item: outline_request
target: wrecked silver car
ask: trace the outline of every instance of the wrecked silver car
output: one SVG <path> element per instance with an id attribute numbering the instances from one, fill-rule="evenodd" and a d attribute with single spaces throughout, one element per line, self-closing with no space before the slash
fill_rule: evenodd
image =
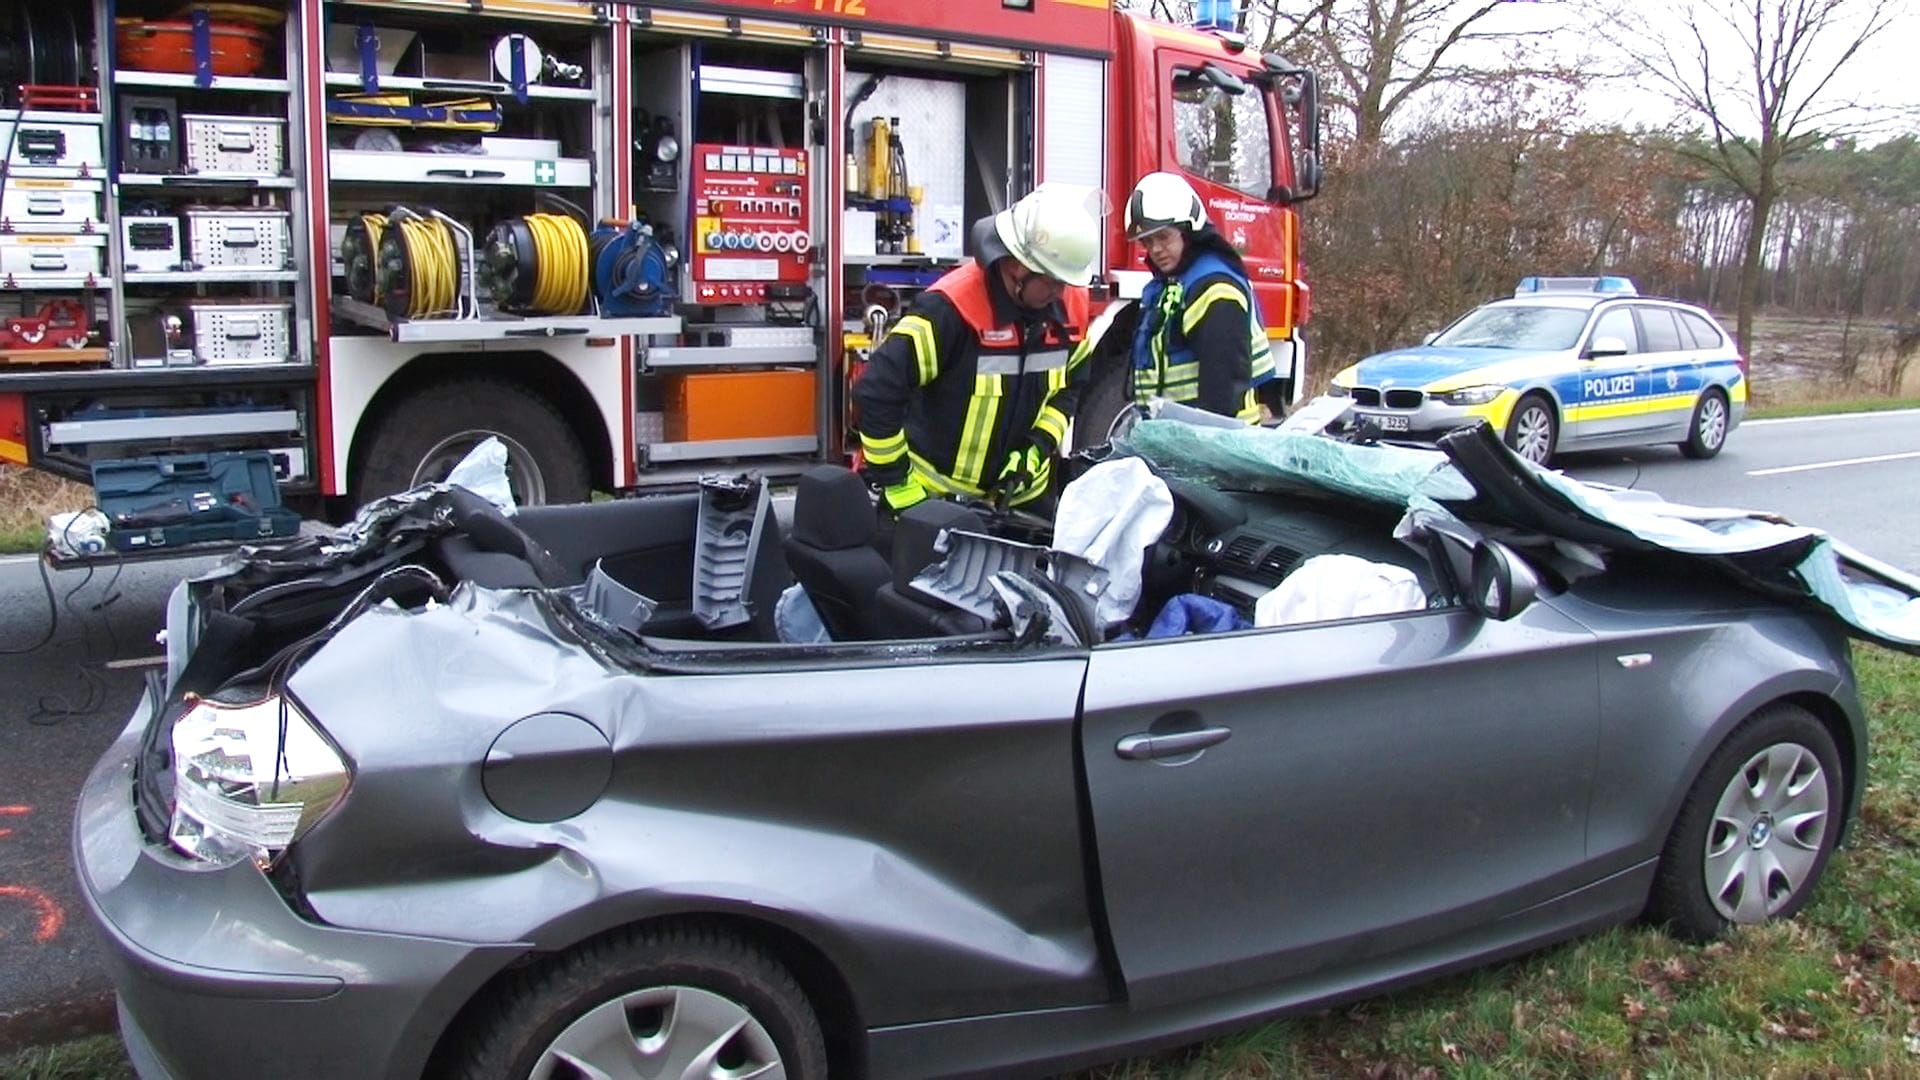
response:
<path id="1" fill-rule="evenodd" d="M 802 479 L 787 528 L 754 478 L 717 479 L 687 494 L 504 513 L 461 488 L 425 488 L 372 505 L 342 534 L 249 551 L 175 592 L 167 630 L 168 666 L 86 784 L 75 819 L 76 864 L 119 991 L 122 1034 L 142 1074 L 398 1077 L 918 1077 L 985 1071 L 1028 1073 L 1111 1059 L 1649 915 L 1692 937 L 1795 913 L 1807 900 L 1860 801 L 1868 741 L 1848 662 L 1848 634 L 1914 648 L 1914 581 L 1764 515 L 1671 509 L 1534 470 L 1483 428 L 1447 436 L 1440 452 L 1348 445 L 1316 435 L 1146 420 L 1067 490 L 1057 523 L 939 502 L 910 510 L 880 553 L 869 498 L 852 472 L 821 466 Z M 1077 497 L 1125 471 L 1125 496 Z"/>

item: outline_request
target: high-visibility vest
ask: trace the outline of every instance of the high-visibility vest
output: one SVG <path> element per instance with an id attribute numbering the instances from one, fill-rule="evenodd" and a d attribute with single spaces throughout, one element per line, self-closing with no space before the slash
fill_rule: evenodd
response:
<path id="1" fill-rule="evenodd" d="M 1234 415 L 1250 424 L 1260 421 L 1260 410 L 1252 390 L 1275 377 L 1275 367 L 1262 314 L 1248 278 L 1217 252 L 1208 250 L 1195 257 L 1178 279 L 1170 280 L 1156 275 L 1144 288 L 1133 350 L 1135 398 L 1143 402 L 1156 396 L 1177 402 L 1191 402 L 1199 397 L 1201 360 L 1188 343 L 1188 335 L 1215 303 L 1231 303 L 1243 308 L 1247 324 L 1252 377 Z M 1223 276 L 1229 279 L 1198 288 L 1203 279 Z"/>
<path id="2" fill-rule="evenodd" d="M 1045 432 L 1056 447 L 1065 443 L 1069 418 L 1051 401 L 1068 383 L 1073 368 L 1085 359 L 1076 352 L 1089 321 L 1091 302 L 1088 288 L 1066 287 L 1060 298 L 1067 319 L 1064 325 L 1048 324 L 1041 341 L 1032 347 L 1025 344 L 1021 325 L 997 321 L 984 269 L 976 260 L 945 275 L 929 288 L 947 298 L 975 335 L 973 390 L 957 426 L 959 436 L 949 461 L 934 456 L 939 450 L 916 441 L 909 430 L 909 453 L 916 479 L 937 493 L 981 496 L 997 479 L 1008 449 L 1012 448 L 1023 428 Z M 896 324 L 893 332 L 911 334 L 923 387 L 945 371 L 931 324 L 912 315 Z M 1042 462 L 1038 475 L 1008 497 L 1014 506 L 1039 497 L 1050 483 L 1050 463 Z M 1003 415 L 1016 388 L 1021 392 L 1019 415 Z"/>

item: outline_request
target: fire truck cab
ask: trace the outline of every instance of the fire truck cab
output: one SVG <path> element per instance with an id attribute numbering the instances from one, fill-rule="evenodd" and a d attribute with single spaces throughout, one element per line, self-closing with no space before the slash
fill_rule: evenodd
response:
<path id="1" fill-rule="evenodd" d="M 0 459 L 86 479 L 99 461 L 229 450 L 267 451 L 288 497 L 337 515 L 370 498 L 440 477 L 488 434 L 502 439 L 517 500 L 561 503 L 747 468 L 776 476 L 848 454 L 848 382 L 861 357 L 918 292 L 966 258 L 968 226 L 1045 180 L 1102 188 L 1115 208 L 1146 171 L 1180 171 L 1201 191 L 1215 225 L 1245 254 L 1283 379 L 1303 385 L 1309 293 L 1299 255 L 1299 208 L 1318 185 L 1315 77 L 1220 33 L 1159 23 L 1096 0 L 697 0 L 655 3 L 489 0 L 25 0 L 0 26 L 36 48 L 0 52 Z M 1111 213 L 1097 298 L 1137 296 L 1147 265 Z"/>

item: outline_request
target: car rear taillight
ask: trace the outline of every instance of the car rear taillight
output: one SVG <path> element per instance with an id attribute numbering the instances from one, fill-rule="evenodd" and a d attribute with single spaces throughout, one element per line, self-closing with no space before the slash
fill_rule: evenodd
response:
<path id="1" fill-rule="evenodd" d="M 300 837 L 345 797 L 351 773 L 341 755 L 292 699 L 280 692 L 242 705 L 189 697 L 187 711 L 174 724 L 171 732 L 173 801 L 167 839 L 174 848 L 197 859 L 224 865 L 250 858 L 266 863 Z"/>

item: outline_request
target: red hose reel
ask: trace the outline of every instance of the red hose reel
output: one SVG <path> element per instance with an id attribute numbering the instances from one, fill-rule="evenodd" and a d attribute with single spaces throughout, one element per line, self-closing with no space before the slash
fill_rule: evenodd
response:
<path id="1" fill-rule="evenodd" d="M 57 299 L 44 304 L 35 315 L 12 315 L 0 317 L 0 349 L 27 349 L 82 348 L 87 344 L 90 334 L 90 322 L 86 305 L 75 299 Z"/>

